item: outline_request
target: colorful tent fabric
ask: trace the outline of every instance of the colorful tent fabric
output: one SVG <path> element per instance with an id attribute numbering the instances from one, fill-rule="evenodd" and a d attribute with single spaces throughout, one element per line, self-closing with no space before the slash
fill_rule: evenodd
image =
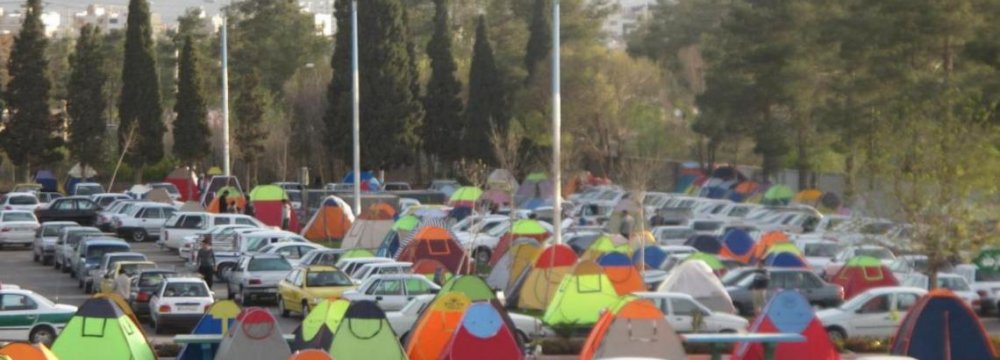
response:
<path id="1" fill-rule="evenodd" d="M 655 245 L 650 245 L 634 252 L 632 258 L 633 264 L 637 267 L 641 269 L 643 264 L 645 265 L 646 269 L 659 269 L 667 259 L 668 255 L 663 249 Z"/>
<path id="2" fill-rule="evenodd" d="M 386 319 L 385 314 L 376 303 L 369 301 L 357 301 L 350 304 L 339 326 L 329 352 L 334 359 L 356 359 L 359 355 L 368 359 L 391 360 L 406 360 L 406 354 L 399 343 L 397 336 Z"/>
<path id="3" fill-rule="evenodd" d="M 901 355 L 921 359 L 997 359 L 997 353 L 980 320 L 975 313 L 963 300 L 947 289 L 936 289 L 921 298 L 908 312 L 897 332 L 890 348 L 893 355 Z"/>
<path id="4" fill-rule="evenodd" d="M 313 309 L 307 315 L 297 329 L 293 332 L 294 338 L 290 345 L 291 351 L 298 351 L 308 349 L 317 349 L 329 351 L 334 336 L 345 313 L 351 302 L 344 300 L 323 300 Z"/>
<path id="5" fill-rule="evenodd" d="M 35 182 L 42 186 L 41 191 L 46 192 L 58 192 L 58 180 L 51 170 L 39 170 L 34 177 Z"/>
<path id="6" fill-rule="evenodd" d="M 421 259 L 414 263 L 411 269 L 412 273 L 423 275 L 433 282 L 446 281 L 451 278 L 454 274 L 450 273 L 447 267 L 439 261 L 435 259 Z M 438 276 L 443 276 L 443 278 L 438 278 Z"/>
<path id="7" fill-rule="evenodd" d="M 793 201 L 797 203 L 803 204 L 816 205 L 822 197 L 823 193 L 822 191 L 815 189 L 805 189 L 795 194 Z"/>
<path id="8" fill-rule="evenodd" d="M 804 268 L 808 267 L 807 262 L 800 256 L 791 252 L 771 252 L 764 258 L 763 262 L 764 266 L 768 267 L 785 268 Z"/>
<path id="9" fill-rule="evenodd" d="M 44 344 L 31 344 L 12 342 L 0 348 L 0 356 L 7 356 L 12 360 L 58 360 L 55 354 L 50 351 Z"/>
<path id="10" fill-rule="evenodd" d="M 615 252 L 611 252 L 601 256 L 597 262 L 602 268 L 614 287 L 617 294 L 621 296 L 644 290 L 645 286 L 642 275 L 637 268 L 633 265 L 631 260 L 627 255 Z"/>
<path id="11" fill-rule="evenodd" d="M 52 352 L 61 360 L 120 359 L 149 360 L 156 359 L 156 355 L 141 331 L 113 300 L 104 297 L 89 299 L 82 304 L 53 343 Z"/>
<path id="12" fill-rule="evenodd" d="M 235 325 L 222 339 L 215 360 L 266 359 L 285 359 L 291 355 L 291 351 L 274 316 L 264 308 L 246 308 L 238 317 Z"/>
<path id="13" fill-rule="evenodd" d="M 196 325 L 192 333 L 198 335 L 225 335 L 235 323 L 235 319 L 241 312 L 240 308 L 233 300 L 224 300 L 220 301 L 216 301 L 202 317 Z M 218 350 L 219 344 L 212 344 L 206 349 L 199 345 L 190 346 L 186 345 L 182 348 L 177 358 L 179 360 L 201 360 L 207 358 L 214 358 Z M 207 349 L 208 353 L 204 353 Z"/>
<path id="14" fill-rule="evenodd" d="M 213 213 L 220 213 L 220 207 L 219 203 L 221 195 L 224 193 L 228 193 L 226 201 L 229 203 L 229 208 L 235 206 L 240 209 L 245 209 L 247 201 L 242 192 L 238 188 L 231 186 L 224 186 L 217 190 L 212 200 L 206 208 L 206 211 Z"/>
<path id="15" fill-rule="evenodd" d="M 793 198 L 795 194 L 793 190 L 787 186 L 783 185 L 773 185 L 764 193 L 762 202 L 766 205 L 788 205 Z"/>
<path id="16" fill-rule="evenodd" d="M 407 356 L 411 360 L 425 360 L 438 359 L 450 340 L 452 335 L 458 328 L 466 309 L 470 306 L 471 301 L 464 293 L 454 292 L 452 293 L 445 293 L 435 298 L 414 325 L 410 333 L 405 347 Z"/>
<path id="17" fill-rule="evenodd" d="M 801 334 L 807 339 L 803 342 L 789 343 L 781 343 L 776 345 L 773 360 L 797 360 L 804 359 L 831 360 L 840 359 L 840 355 L 835 348 L 822 324 L 816 317 L 812 307 L 804 296 L 796 290 L 785 290 L 779 292 L 772 297 L 765 307 L 762 314 L 756 318 L 749 329 L 750 333 L 788 333 Z M 763 344 L 758 343 L 746 343 L 734 346 L 731 360 L 764 360 Z"/>
<path id="18" fill-rule="evenodd" d="M 541 250 L 541 246 L 539 242 L 530 238 L 524 238 L 515 240 L 513 244 L 494 265 L 486 279 L 487 283 L 491 288 L 503 291 L 507 293 L 513 281 L 527 269 L 529 269 L 537 256 Z"/>
<path id="19" fill-rule="evenodd" d="M 508 296 L 509 305 L 522 309 L 529 309 L 542 310 L 547 308 L 559 288 L 564 277 L 571 272 L 574 265 L 577 261 L 576 254 L 567 245 L 555 244 L 547 247 L 539 253 L 531 269 L 512 286 L 513 290 Z"/>
<path id="20" fill-rule="evenodd" d="M 664 359 L 683 359 L 687 357 L 680 337 L 666 321 L 663 313 L 650 301 L 631 298 L 624 300 L 611 311 L 604 312 L 589 334 L 580 353 L 580 360 L 621 358 Z"/>
<path id="21" fill-rule="evenodd" d="M 254 209 L 254 216 L 268 226 L 281 227 L 283 224 L 283 211 L 284 201 L 289 201 L 289 197 L 283 188 L 277 185 L 261 185 L 254 188 L 249 194 L 251 203 Z M 296 212 L 292 211 L 289 223 L 289 230 L 297 232 L 299 228 L 298 220 Z"/>
<path id="22" fill-rule="evenodd" d="M 479 359 L 488 360 L 517 360 L 525 358 L 513 329 L 503 318 L 498 309 L 487 303 L 480 302 L 472 304 L 465 310 L 457 329 L 451 337 L 442 354 L 436 359 L 447 360 Z M 410 360 L 417 360 L 411 356 Z"/>
<path id="23" fill-rule="evenodd" d="M 788 243 L 789 239 L 787 234 L 779 230 L 767 232 L 761 235 L 760 239 L 756 242 L 751 253 L 751 262 L 762 260 L 771 247 L 777 244 L 784 243 Z"/>
<path id="24" fill-rule="evenodd" d="M 713 271 L 717 273 L 725 269 L 724 265 L 715 255 L 707 253 L 701 252 L 695 252 L 685 257 L 682 263 L 687 262 L 697 262 L 691 260 L 697 260 L 703 263 L 707 266 Z"/>
<path id="25" fill-rule="evenodd" d="M 308 349 L 310 350 L 299 351 L 291 355 L 287 360 L 333 360 L 331 356 L 327 352 L 320 350 L 312 349 Z"/>
<path id="26" fill-rule="evenodd" d="M 553 199 L 554 189 L 552 182 L 548 178 L 546 174 L 541 172 L 536 172 L 528 175 L 518 188 L 515 197 L 515 201 L 520 208 L 527 209 L 533 209 L 544 204 L 548 200 Z"/>
<path id="27" fill-rule="evenodd" d="M 348 250 L 341 255 L 340 259 L 347 259 L 367 257 L 373 257 L 377 256 L 371 251 L 366 249 L 358 248 Z"/>
<path id="28" fill-rule="evenodd" d="M 550 237 L 550 233 L 539 221 L 531 219 L 521 219 L 514 222 L 509 231 L 500 238 L 493 250 L 490 261 L 490 265 L 494 266 L 499 259 L 507 250 L 515 239 L 528 238 L 533 239 L 541 243 Z"/>
<path id="29" fill-rule="evenodd" d="M 483 192 L 480 188 L 473 186 L 464 186 L 453 192 L 448 201 L 448 205 L 454 207 L 462 207 L 473 208 L 478 200 L 482 196 Z"/>
<path id="30" fill-rule="evenodd" d="M 866 256 L 855 256 L 847 261 L 833 277 L 830 282 L 843 286 L 845 299 L 849 299 L 869 289 L 880 287 L 893 286 L 897 286 L 899 283 L 893 274 L 879 259 Z"/>
<path id="31" fill-rule="evenodd" d="M 595 240 L 594 240 L 580 258 L 583 259 L 595 260 L 606 253 L 613 252 L 617 252 L 625 254 L 628 256 L 632 256 L 632 249 L 627 239 L 620 235 L 603 234 Z"/>
<path id="32" fill-rule="evenodd" d="M 724 258 L 735 260 L 745 264 L 749 263 L 751 257 L 754 244 L 753 238 L 745 231 L 741 229 L 730 229 L 720 238 L 722 245 L 719 255 Z"/>
<path id="33" fill-rule="evenodd" d="M 658 287 L 657 292 L 675 292 L 688 294 L 712 310 L 736 314 L 736 309 L 725 287 L 709 266 L 701 261 L 685 261 L 671 271 L 667 277 Z"/>
<path id="34" fill-rule="evenodd" d="M 683 244 L 689 246 L 696 248 L 699 251 L 714 254 L 720 254 L 722 247 L 722 245 L 717 237 L 710 235 L 699 235 L 691 237 Z"/>
<path id="35" fill-rule="evenodd" d="M 342 239 L 355 220 L 354 215 L 350 206 L 340 198 L 335 196 L 328 196 L 322 202 L 319 208 L 302 230 L 301 235 L 307 239 L 313 241 L 328 241 L 338 239 Z"/>
<path id="36" fill-rule="evenodd" d="M 184 202 L 191 201 L 198 201 L 201 197 L 200 191 L 195 174 L 185 167 L 179 167 L 175 169 L 164 178 L 164 182 L 171 183 L 177 188 L 180 195 L 180 201 Z"/>
<path id="37" fill-rule="evenodd" d="M 596 323 L 602 311 L 614 305 L 620 300 L 619 296 L 610 280 L 598 264 L 590 260 L 582 260 L 574 267 L 572 272 L 563 278 L 558 290 L 547 307 L 542 319 L 545 324 L 552 326 L 563 326 L 586 327 Z"/>
<path id="38" fill-rule="evenodd" d="M 420 227 L 412 236 L 396 258 L 399 261 L 416 262 L 422 259 L 434 259 L 444 264 L 452 274 L 465 274 L 471 272 L 471 261 L 450 231 L 442 227 L 434 225 Z"/>
<path id="39" fill-rule="evenodd" d="M 396 220 L 389 231 L 384 238 L 377 251 L 377 255 L 381 257 L 393 257 L 398 253 L 402 239 L 407 238 L 411 232 L 420 225 L 420 219 L 413 215 L 405 215 Z"/>
<path id="40" fill-rule="evenodd" d="M 353 222 L 343 240 L 342 248 L 351 249 L 356 248 L 373 249 L 377 249 L 391 230 L 395 222 L 395 211 L 390 205 L 383 203 L 377 203 L 364 210 L 357 219 Z"/>

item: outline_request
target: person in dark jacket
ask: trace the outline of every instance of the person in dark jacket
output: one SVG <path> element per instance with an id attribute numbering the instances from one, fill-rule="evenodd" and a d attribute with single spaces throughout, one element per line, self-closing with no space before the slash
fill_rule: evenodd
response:
<path id="1" fill-rule="evenodd" d="M 212 248 L 210 240 L 205 240 L 197 253 L 198 271 L 202 276 L 211 290 L 214 281 L 215 257 L 214 252 Z"/>
<path id="2" fill-rule="evenodd" d="M 221 194 L 218 200 L 219 200 L 219 213 L 222 214 L 228 213 L 229 207 L 228 198 L 229 194 L 228 189 Z"/>

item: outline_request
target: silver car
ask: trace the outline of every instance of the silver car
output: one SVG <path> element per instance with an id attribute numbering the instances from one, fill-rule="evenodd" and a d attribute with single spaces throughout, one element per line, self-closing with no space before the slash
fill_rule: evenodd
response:
<path id="1" fill-rule="evenodd" d="M 40 262 L 44 265 L 49 265 L 53 260 L 55 256 L 55 250 L 57 241 L 61 233 L 62 229 L 73 226 L 79 226 L 77 223 L 68 221 L 61 221 L 57 222 L 49 222 L 42 224 L 36 233 L 32 247 L 33 253 L 33 261 Z"/>
<path id="2" fill-rule="evenodd" d="M 250 304 L 254 301 L 264 299 L 272 301 L 277 301 L 277 286 L 280 281 L 285 278 L 292 269 L 292 265 L 282 256 L 275 254 L 256 254 L 245 256 L 240 259 L 236 267 L 227 278 L 228 299 L 235 299 L 245 305 Z"/>
<path id="3" fill-rule="evenodd" d="M 97 236 L 102 236 L 103 234 L 99 229 L 94 227 L 72 226 L 61 229 L 59 236 L 56 241 L 55 250 L 55 254 L 54 269 L 61 269 L 65 273 L 70 273 L 72 268 L 72 259 L 75 253 L 77 245 L 83 238 Z"/>

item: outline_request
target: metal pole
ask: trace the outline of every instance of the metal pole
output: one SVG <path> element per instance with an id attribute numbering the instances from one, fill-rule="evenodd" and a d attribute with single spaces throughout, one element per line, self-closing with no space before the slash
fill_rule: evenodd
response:
<path id="1" fill-rule="evenodd" d="M 352 125 L 353 131 L 353 171 L 354 193 L 353 209 L 356 216 L 359 216 L 361 211 L 360 178 L 360 118 L 359 114 L 360 108 L 359 83 L 358 56 L 358 39 L 357 16 L 357 0 L 352 0 L 351 7 L 351 36 L 352 56 L 351 60 L 352 70 L 352 91 L 353 121 Z"/>
<path id="2" fill-rule="evenodd" d="M 552 100 L 553 104 L 552 121 L 552 141 L 553 183 L 554 187 L 553 202 L 553 220 L 554 240 L 556 244 L 562 244 L 561 229 L 562 217 L 561 194 L 562 189 L 561 182 L 561 108 L 560 81 L 560 5 L 559 0 L 553 0 L 552 15 L 552 41 L 553 45 L 552 56 Z"/>
<path id="3" fill-rule="evenodd" d="M 225 176 L 231 176 L 230 159 L 230 139 L 229 124 L 230 126 L 229 105 L 228 72 L 228 47 L 227 14 L 223 12 L 222 20 L 221 37 L 222 89 L 222 102 L 223 124 L 222 130 L 223 134 L 223 172 Z"/>

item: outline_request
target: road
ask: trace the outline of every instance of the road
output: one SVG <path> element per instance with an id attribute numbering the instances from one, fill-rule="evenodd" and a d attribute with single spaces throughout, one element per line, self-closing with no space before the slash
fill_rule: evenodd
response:
<path id="1" fill-rule="evenodd" d="M 4 248 L 0 253 L 0 283 L 7 284 L 15 284 L 43 295 L 55 302 L 78 306 L 90 297 L 77 288 L 77 281 L 49 266 L 43 266 L 39 263 L 33 262 L 30 249 L 14 248 Z M 186 268 L 181 258 L 177 256 L 175 251 L 168 252 L 160 249 L 150 241 L 145 243 L 131 243 L 133 251 L 144 253 L 150 260 L 155 262 L 162 268 L 174 269 L 181 273 L 194 273 L 193 269 Z M 268 307 L 278 320 L 279 326 L 284 333 L 292 333 L 302 320 L 294 315 L 290 318 L 281 318 L 275 306 Z M 154 335 L 154 331 L 147 322 L 144 326 L 152 341 L 159 343 L 168 341 L 171 335 Z M 226 285 L 217 281 L 214 285 L 213 290 L 218 298 L 225 299 L 227 295 Z"/>

